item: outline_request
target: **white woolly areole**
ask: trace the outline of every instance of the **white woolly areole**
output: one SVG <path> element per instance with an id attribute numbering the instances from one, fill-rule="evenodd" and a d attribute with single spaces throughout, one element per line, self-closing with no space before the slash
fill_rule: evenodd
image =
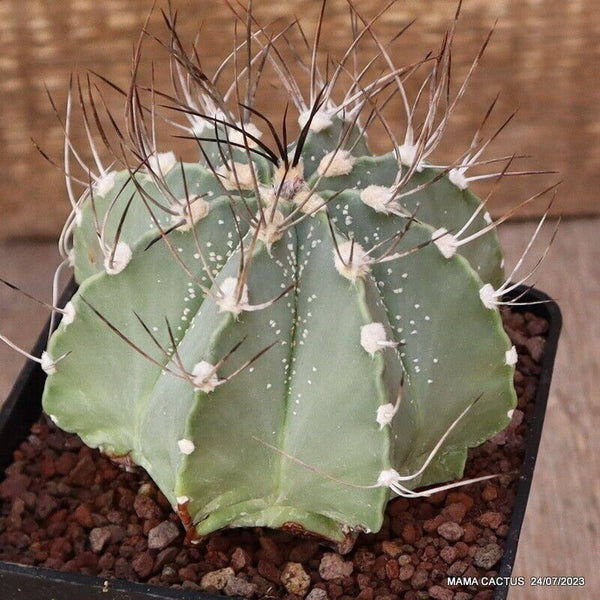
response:
<path id="1" fill-rule="evenodd" d="M 367 188 L 361 191 L 360 197 L 364 204 L 365 204 L 377 212 L 388 214 L 390 213 L 390 209 L 394 203 L 394 192 L 393 188 L 376 185 L 369 185 Z"/>
<path id="2" fill-rule="evenodd" d="M 186 496 L 177 496 L 176 499 L 177 504 L 179 505 L 183 505 L 188 503 L 190 499 Z"/>
<path id="3" fill-rule="evenodd" d="M 206 361 L 200 361 L 199 363 L 195 364 L 192 370 L 192 379 L 194 387 L 206 393 L 212 392 L 216 388 L 219 383 L 219 380 L 216 374 L 214 365 Z"/>
<path id="4" fill-rule="evenodd" d="M 398 147 L 398 152 L 400 159 L 401 164 L 405 166 L 411 167 L 415 163 L 417 156 L 417 147 L 413 145 L 405 143 Z M 416 167 L 417 172 L 423 171 L 424 166 L 421 161 Z"/>
<path id="5" fill-rule="evenodd" d="M 172 223 L 174 224 L 184 222 L 177 228 L 182 231 L 187 231 L 193 228 L 196 223 L 207 216 L 210 210 L 210 206 L 208 202 L 202 198 L 198 197 L 194 199 L 190 199 L 189 206 L 186 199 L 180 200 L 178 204 L 174 205 L 173 208 L 177 214 L 171 216 Z"/>
<path id="6" fill-rule="evenodd" d="M 514 345 L 511 348 L 505 352 L 505 359 L 506 365 L 511 366 L 515 365 L 516 364 L 518 360 L 518 356 L 517 351 Z"/>
<path id="7" fill-rule="evenodd" d="M 326 207 L 326 202 L 320 195 L 314 192 L 311 193 L 309 190 L 302 190 L 294 196 L 294 203 L 301 207 L 302 213 L 313 215 L 319 212 L 323 212 Z"/>
<path id="8" fill-rule="evenodd" d="M 456 186 L 460 189 L 463 190 L 467 189 L 468 185 L 468 180 L 465 175 L 465 170 L 458 168 L 454 168 L 449 170 L 448 176 L 450 181 Z"/>
<path id="9" fill-rule="evenodd" d="M 370 268 L 368 256 L 362 246 L 356 242 L 348 241 L 338 245 L 339 254 L 334 249 L 334 261 L 336 270 L 343 276 L 348 279 L 353 281 L 359 278 L 363 278 L 370 272 Z"/>
<path id="10" fill-rule="evenodd" d="M 394 484 L 398 482 L 399 478 L 399 474 L 396 470 L 392 469 L 382 470 L 379 476 L 376 484 L 380 487 L 389 487 Z"/>
<path id="11" fill-rule="evenodd" d="M 249 147 L 254 147 L 257 145 L 255 141 L 249 137 L 250 135 L 259 140 L 263 133 L 252 123 L 246 123 L 243 127 L 247 137 L 244 137 L 244 133 L 232 127 L 227 127 L 227 132 L 228 138 L 233 144 L 237 144 Z M 242 129 L 241 123 L 236 123 L 236 127 Z"/>
<path id="12" fill-rule="evenodd" d="M 116 171 L 110 171 L 102 174 L 100 176 L 93 184 L 93 190 L 94 194 L 99 196 L 104 197 L 114 188 L 116 176 L 117 175 Z"/>
<path id="13" fill-rule="evenodd" d="M 352 171 L 356 158 L 350 154 L 350 152 L 346 150 L 339 150 L 337 151 L 331 151 L 322 158 L 317 169 L 318 175 L 321 176 L 334 177 L 346 175 Z"/>
<path id="14" fill-rule="evenodd" d="M 186 439 L 182 439 L 177 442 L 179 449 L 182 454 L 189 455 L 193 453 L 195 449 L 195 444 L 190 440 Z"/>
<path id="15" fill-rule="evenodd" d="M 318 110 L 313 117 L 310 124 L 310 131 L 317 133 L 330 127 L 333 123 L 331 116 L 327 111 L 322 110 Z M 298 122 L 301 128 L 304 128 L 310 117 L 311 110 L 305 110 L 298 116 Z"/>
<path id="16" fill-rule="evenodd" d="M 514 409 L 511 409 L 507 411 L 507 417 L 510 419 L 512 419 L 514 414 Z"/>
<path id="17" fill-rule="evenodd" d="M 387 342 L 385 329 L 382 323 L 378 322 L 374 322 L 369 324 L 361 326 L 361 331 L 360 342 L 362 347 L 372 356 L 377 352 L 383 350 L 382 342 Z"/>
<path id="18" fill-rule="evenodd" d="M 123 271 L 132 259 L 132 251 L 129 245 L 125 242 L 119 241 L 114 251 L 115 252 L 111 262 L 111 256 L 113 252 L 109 251 L 105 257 L 104 262 L 104 266 L 108 275 L 115 275 Z"/>
<path id="19" fill-rule="evenodd" d="M 41 355 L 41 367 L 44 372 L 49 375 L 56 373 L 56 363 L 48 353 L 47 351 L 43 351 Z"/>
<path id="20" fill-rule="evenodd" d="M 227 277 L 220 285 L 221 292 L 216 301 L 219 306 L 220 312 L 230 312 L 236 316 L 240 314 L 248 303 L 249 297 L 247 284 L 243 285 L 241 296 L 238 302 L 237 297 L 237 288 L 238 280 L 234 277 Z"/>
<path id="21" fill-rule="evenodd" d="M 285 219 L 284 215 L 278 210 L 276 210 L 271 219 L 271 210 L 268 208 L 263 211 L 264 215 L 264 221 L 260 221 L 261 214 L 257 214 L 255 218 L 259 224 L 258 239 L 262 241 L 268 247 L 269 247 L 281 238 L 284 232 L 284 228 L 281 227 Z"/>
<path id="22" fill-rule="evenodd" d="M 456 237 L 451 234 L 444 228 L 440 228 L 432 233 L 432 239 L 444 257 L 448 259 L 455 255 L 458 248 L 458 241 Z"/>
<path id="23" fill-rule="evenodd" d="M 147 158 L 147 160 L 149 171 L 158 175 L 165 175 L 174 167 L 177 162 L 174 152 L 170 151 L 169 152 L 159 153 L 154 153 Z"/>
<path id="24" fill-rule="evenodd" d="M 64 307 L 63 310 L 62 322 L 66 325 L 71 324 L 74 320 L 76 315 L 76 311 L 73 304 L 70 300 Z"/>
<path id="25" fill-rule="evenodd" d="M 396 413 L 396 408 L 393 404 L 389 403 L 378 407 L 377 412 L 376 421 L 380 426 L 380 430 L 391 423 L 393 418 Z"/>
<path id="26" fill-rule="evenodd" d="M 222 182 L 226 190 L 251 189 L 254 187 L 254 180 L 251 165 L 237 162 L 230 164 L 220 166 L 216 171 L 217 175 L 220 176 Z"/>
<path id="27" fill-rule="evenodd" d="M 483 216 L 484 221 L 488 224 L 488 225 L 492 223 L 492 218 L 489 212 L 487 211 L 486 211 Z"/>
<path id="28" fill-rule="evenodd" d="M 486 308 L 491 309 L 495 308 L 496 302 L 496 292 L 494 288 L 490 283 L 485 283 L 479 291 L 479 295 L 481 300 L 483 304 Z"/>

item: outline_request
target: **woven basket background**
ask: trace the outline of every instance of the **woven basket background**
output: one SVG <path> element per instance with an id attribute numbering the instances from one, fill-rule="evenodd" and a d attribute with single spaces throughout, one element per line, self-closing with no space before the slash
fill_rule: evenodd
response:
<path id="1" fill-rule="evenodd" d="M 496 92 L 500 90 L 499 116 L 520 107 L 516 120 L 495 144 L 493 154 L 499 156 L 516 152 L 534 155 L 527 167 L 559 170 L 565 182 L 556 211 L 571 215 L 600 213 L 600 2 L 596 0 L 465 0 L 452 68 L 458 82 L 497 16 L 500 21 L 482 65 L 455 119 L 450 143 L 443 148 L 441 158 L 452 159 L 467 143 Z M 127 86 L 131 52 L 151 4 L 150 0 L 1 0 L 0 5 L 0 165 L 5 176 L 0 179 L 0 238 L 55 237 L 68 210 L 61 171 L 47 163 L 34 148 L 31 137 L 56 161 L 61 162 L 62 133 L 46 96 L 45 85 L 63 110 L 70 73 L 76 68 L 83 74 L 88 68 L 98 71 L 120 85 Z M 409 20 L 418 19 L 400 46 L 408 59 L 423 55 L 426 49 L 435 48 L 455 8 L 455 0 L 400 0 L 376 28 L 383 39 L 390 36 Z M 182 37 L 190 42 L 202 24 L 201 47 L 205 67 L 209 72 L 231 50 L 233 17 L 222 0 L 175 0 Z M 299 15 L 311 34 L 321 2 L 254 0 L 255 13 L 262 22 Z M 329 0 L 324 47 L 338 58 L 350 38 L 345 0 Z M 553 179 L 515 178 L 505 181 L 492 206 L 494 214 L 500 214 Z M 157 77 L 168 77 L 168 58 L 157 43 L 147 42 L 146 57 L 154 61 Z M 354 0 L 357 7 L 372 15 L 385 4 L 379 0 Z M 284 99 L 264 106 L 266 112 L 276 116 Z M 152 19 L 151 30 L 164 34 L 158 12 Z M 545 205 L 540 203 L 523 212 L 524 216 L 542 213 Z"/>

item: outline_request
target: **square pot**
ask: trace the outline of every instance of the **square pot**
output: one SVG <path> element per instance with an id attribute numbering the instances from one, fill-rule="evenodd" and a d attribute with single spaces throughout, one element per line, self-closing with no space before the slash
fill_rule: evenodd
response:
<path id="1" fill-rule="evenodd" d="M 115 579 L 106 580 L 100 577 L 67 573 L 43 568 L 0 562 L 0 600 L 164 600 L 170 599 L 189 600 L 216 600 L 223 597 L 192 591 L 155 586 Z M 559 308 L 547 295 L 538 290 L 521 287 L 513 291 L 511 297 L 519 297 L 522 302 L 539 302 L 528 306 L 515 306 L 513 310 L 533 313 L 546 319 L 549 323 L 538 386 L 536 391 L 534 409 L 529 421 L 529 430 L 508 535 L 505 542 L 503 556 L 497 576 L 506 580 L 495 588 L 495 600 L 507 599 L 509 587 L 509 580 L 514 564 L 520 532 L 524 517 L 540 440 L 562 320 Z M 12 461 L 12 453 L 27 436 L 32 425 L 41 415 L 41 398 L 46 376 L 36 363 L 28 362 L 20 373 L 10 394 L 0 410 L 0 467 L 1 473 Z M 39 357 L 46 343 L 46 334 L 44 330 L 31 353 Z M 62 296 L 60 305 L 65 304 L 76 288 L 72 282 Z"/>

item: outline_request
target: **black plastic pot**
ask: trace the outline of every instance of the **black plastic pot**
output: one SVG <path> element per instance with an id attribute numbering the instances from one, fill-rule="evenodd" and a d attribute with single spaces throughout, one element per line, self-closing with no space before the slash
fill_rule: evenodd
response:
<path id="1" fill-rule="evenodd" d="M 0 600 L 165 600 L 169 599 L 190 600 L 215 600 L 219 597 L 192 591 L 153 586 L 113 579 L 105 580 L 99 577 L 64 573 L 42 568 L 0 562 Z M 514 291 L 512 296 L 523 294 L 520 302 L 543 302 L 514 309 L 532 312 L 547 319 L 550 323 L 539 381 L 526 449 L 504 554 L 498 573 L 499 577 L 510 577 L 514 564 L 520 532 L 522 526 L 540 440 L 562 320 L 558 306 L 543 292 L 522 288 Z M 27 436 L 32 425 L 41 415 L 41 398 L 45 376 L 37 364 L 30 362 L 22 370 L 9 396 L 0 411 L 0 473 L 12 462 L 12 453 Z M 509 586 L 504 584 L 496 587 L 495 600 L 503 600 L 507 597 Z M 36 356 L 40 356 L 46 341 L 45 331 L 31 353 Z M 70 297 L 74 288 L 70 287 L 65 291 L 63 302 Z"/>

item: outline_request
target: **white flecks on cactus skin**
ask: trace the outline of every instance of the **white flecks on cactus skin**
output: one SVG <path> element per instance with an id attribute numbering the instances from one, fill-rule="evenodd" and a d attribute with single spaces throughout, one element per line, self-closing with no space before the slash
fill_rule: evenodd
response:
<path id="1" fill-rule="evenodd" d="M 458 248 L 458 240 L 443 227 L 436 230 L 432 233 L 432 239 L 434 243 L 446 259 L 453 257 L 456 253 Z"/>
<path id="2" fill-rule="evenodd" d="M 198 197 L 190 199 L 189 205 L 186 199 L 180 200 L 178 204 L 174 205 L 173 208 L 176 212 L 171 218 L 173 225 L 179 224 L 178 229 L 182 231 L 187 231 L 191 229 L 202 219 L 206 217 L 210 211 L 210 204 L 202 198 Z"/>
<path id="3" fill-rule="evenodd" d="M 131 261 L 133 254 L 129 245 L 123 241 L 119 241 L 113 251 L 108 251 L 104 260 L 104 267 L 108 275 L 115 275 L 123 271 Z"/>
<path id="4" fill-rule="evenodd" d="M 249 299 L 248 285 L 244 283 L 241 289 L 241 293 L 238 292 L 238 279 L 233 277 L 227 277 L 220 285 L 220 290 L 217 294 L 216 301 L 219 307 L 220 312 L 229 312 L 237 317 L 244 309 L 248 305 Z"/>
<path id="5" fill-rule="evenodd" d="M 310 131 L 318 133 L 332 126 L 333 122 L 328 111 L 320 109 L 314 114 L 309 127 Z M 310 119 L 311 110 L 305 110 L 298 116 L 298 123 L 302 129 Z"/>
<path id="6" fill-rule="evenodd" d="M 66 325 L 70 324 L 74 321 L 76 314 L 76 310 L 74 304 L 70 301 L 64 306 L 63 311 L 62 322 Z"/>
<path id="7" fill-rule="evenodd" d="M 233 162 L 226 165 L 222 165 L 216 170 L 217 174 L 221 179 L 221 182 L 227 191 L 232 191 L 254 189 L 254 175 L 252 166 L 248 164 L 237 162 Z"/>
<path id="8" fill-rule="evenodd" d="M 195 445 L 193 441 L 185 438 L 178 441 L 178 446 L 180 453 L 187 455 L 191 455 L 195 450 Z"/>
<path id="9" fill-rule="evenodd" d="M 206 361 L 201 361 L 195 365 L 192 370 L 192 381 L 195 388 L 207 393 L 212 392 L 219 384 L 219 380 L 214 365 Z"/>
<path id="10" fill-rule="evenodd" d="M 385 214 L 390 214 L 394 199 L 394 192 L 393 188 L 377 185 L 369 185 L 368 187 L 361 191 L 360 197 L 363 202 L 377 212 Z"/>
<path id="11" fill-rule="evenodd" d="M 150 175 L 153 174 L 159 177 L 163 177 L 169 173 L 176 164 L 177 160 L 174 152 L 170 151 L 162 153 L 156 152 L 147 157 L 148 170 Z"/>
<path id="12" fill-rule="evenodd" d="M 104 173 L 95 180 L 93 184 L 93 194 L 104 198 L 114 187 L 117 173 L 116 171 L 109 171 Z"/>
<path id="13" fill-rule="evenodd" d="M 517 362 L 518 360 L 518 356 L 517 351 L 514 345 L 511 348 L 505 352 L 505 359 L 506 365 L 510 366 L 514 366 Z"/>
<path id="14" fill-rule="evenodd" d="M 460 189 L 464 190 L 468 188 L 468 180 L 465 175 L 466 169 L 462 168 L 452 168 L 448 173 L 448 177 L 450 181 Z"/>
<path id="15" fill-rule="evenodd" d="M 185 496 L 178 496 L 176 497 L 176 501 L 179 506 L 182 506 L 186 504 L 190 501 L 189 497 L 184 495 Z"/>
<path id="16" fill-rule="evenodd" d="M 53 375 L 56 371 L 56 364 L 55 360 L 51 357 L 47 351 L 43 351 L 41 355 L 41 362 L 40 362 L 42 370 L 48 375 Z"/>
<path id="17" fill-rule="evenodd" d="M 481 287 L 479 293 L 480 299 L 485 307 L 489 309 L 494 309 L 496 305 L 496 292 L 494 288 L 491 284 L 487 283 Z"/>
<path id="18" fill-rule="evenodd" d="M 352 281 L 364 278 L 370 271 L 370 264 L 368 255 L 361 245 L 352 241 L 346 241 L 338 246 L 338 251 L 334 251 L 334 262 L 336 270 L 344 277 Z"/>
<path id="19" fill-rule="evenodd" d="M 396 347 L 397 343 L 387 339 L 386 332 L 383 324 L 379 322 L 374 322 L 361 327 L 360 344 L 372 356 L 374 356 L 376 352 L 382 351 L 386 347 Z"/>
<path id="20" fill-rule="evenodd" d="M 385 426 L 390 425 L 398 409 L 398 407 L 391 403 L 387 403 L 378 407 L 376 416 L 376 420 L 380 427 L 381 431 Z"/>
<path id="21" fill-rule="evenodd" d="M 356 161 L 356 157 L 352 156 L 348 150 L 335 150 L 326 154 L 321 160 L 317 169 L 318 175 L 322 177 L 338 177 L 348 175 L 352 170 Z"/>
<path id="22" fill-rule="evenodd" d="M 58 425 L 58 419 L 55 415 L 51 415 L 50 413 L 49 417 L 52 422 L 56 425 Z"/>

